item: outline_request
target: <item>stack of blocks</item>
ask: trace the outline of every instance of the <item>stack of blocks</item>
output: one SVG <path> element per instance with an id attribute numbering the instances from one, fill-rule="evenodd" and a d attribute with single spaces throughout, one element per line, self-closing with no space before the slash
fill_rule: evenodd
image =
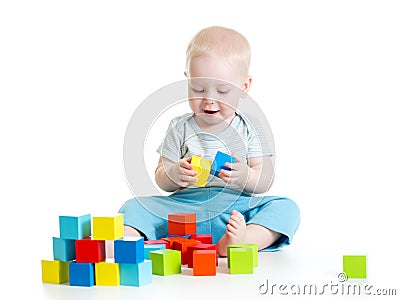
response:
<path id="1" fill-rule="evenodd" d="M 134 239 L 124 238 L 123 219 L 123 214 L 109 217 L 93 217 L 91 221 L 91 215 L 86 215 L 78 217 L 70 216 L 59 216 L 60 234 L 60 238 L 53 238 L 53 261 L 42 260 L 42 281 L 46 283 L 64 283 L 69 281 L 71 286 L 92 286 L 96 285 L 109 286 L 127 285 L 132 286 L 141 286 L 152 282 L 152 261 L 144 259 L 144 242 L 143 238 L 136 238 Z M 106 241 L 114 241 L 114 253 L 115 257 L 114 262 L 107 262 L 105 245 Z M 91 225 L 93 225 L 93 233 L 91 236 L 92 231 Z"/>

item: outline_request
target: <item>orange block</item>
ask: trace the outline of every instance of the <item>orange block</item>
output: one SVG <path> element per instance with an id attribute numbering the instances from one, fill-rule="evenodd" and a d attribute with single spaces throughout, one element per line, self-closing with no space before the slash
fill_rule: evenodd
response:
<path id="1" fill-rule="evenodd" d="M 194 250 L 193 255 L 193 275 L 196 276 L 215 276 L 216 274 L 216 263 L 215 263 L 217 255 L 216 254 L 216 250 Z"/>
<path id="2" fill-rule="evenodd" d="M 183 239 L 181 240 L 177 240 L 173 242 L 172 247 L 173 250 L 177 250 L 181 252 L 181 264 L 183 265 L 188 263 L 188 259 L 187 250 L 189 246 L 194 246 L 192 245 L 200 244 L 200 242 L 196 240 L 190 239 Z"/>
<path id="3" fill-rule="evenodd" d="M 197 214 L 193 213 L 177 212 L 179 213 L 169 214 L 168 217 L 168 233 L 170 234 L 185 235 L 196 233 L 196 215 Z"/>
<path id="4" fill-rule="evenodd" d="M 162 240 L 166 242 L 167 242 L 166 248 L 168 249 L 172 249 L 172 246 L 175 241 L 182 240 L 186 240 L 185 238 L 181 237 L 169 237 L 168 238 L 164 238 L 160 239 Z"/>
<path id="5" fill-rule="evenodd" d="M 187 254 L 186 252 L 188 268 L 193 268 L 193 252 L 196 250 L 213 250 L 217 251 L 217 245 L 215 244 L 207 244 L 199 243 L 201 244 L 190 245 L 187 249 Z M 218 255 L 215 262 L 216 266 L 218 266 Z"/>

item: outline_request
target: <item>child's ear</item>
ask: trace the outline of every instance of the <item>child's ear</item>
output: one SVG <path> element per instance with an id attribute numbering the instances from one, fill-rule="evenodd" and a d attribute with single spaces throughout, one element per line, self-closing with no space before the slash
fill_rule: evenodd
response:
<path id="1" fill-rule="evenodd" d="M 247 76 L 242 86 L 242 93 L 241 97 L 243 98 L 247 97 L 247 94 L 251 86 L 252 82 L 252 78 L 251 76 Z"/>

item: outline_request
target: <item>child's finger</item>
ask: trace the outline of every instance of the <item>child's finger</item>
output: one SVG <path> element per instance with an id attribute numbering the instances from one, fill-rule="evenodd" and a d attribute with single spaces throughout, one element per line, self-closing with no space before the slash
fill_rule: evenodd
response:
<path id="1" fill-rule="evenodd" d="M 197 175 L 199 173 L 195 170 L 193 170 L 185 169 L 183 168 L 182 170 L 184 174 L 189 176 L 193 176 L 193 177 Z"/>

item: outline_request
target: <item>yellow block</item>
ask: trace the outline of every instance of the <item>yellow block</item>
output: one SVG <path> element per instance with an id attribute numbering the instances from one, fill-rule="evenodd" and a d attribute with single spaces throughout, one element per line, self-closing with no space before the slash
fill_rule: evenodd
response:
<path id="1" fill-rule="evenodd" d="M 192 156 L 191 164 L 192 164 L 194 168 L 198 173 L 199 174 L 194 177 L 198 178 L 198 182 L 193 182 L 193 184 L 203 187 L 206 185 L 208 177 L 210 173 L 212 162 L 213 161 L 197 156 Z"/>
<path id="2" fill-rule="evenodd" d="M 41 261 L 42 271 L 42 282 L 47 283 L 53 283 L 57 284 L 64 283 L 69 281 L 69 262 L 64 262 L 56 260 L 48 261 L 50 260 L 43 260 Z"/>
<path id="3" fill-rule="evenodd" d="M 108 217 L 93 217 L 93 240 L 115 240 L 123 238 L 124 234 L 124 227 L 123 214 L 117 214 L 119 215 Z"/>
<path id="4" fill-rule="evenodd" d="M 95 264 L 95 279 L 96 285 L 103 286 L 119 286 L 120 284 L 120 278 L 119 263 L 114 263 L 100 262 Z"/>

